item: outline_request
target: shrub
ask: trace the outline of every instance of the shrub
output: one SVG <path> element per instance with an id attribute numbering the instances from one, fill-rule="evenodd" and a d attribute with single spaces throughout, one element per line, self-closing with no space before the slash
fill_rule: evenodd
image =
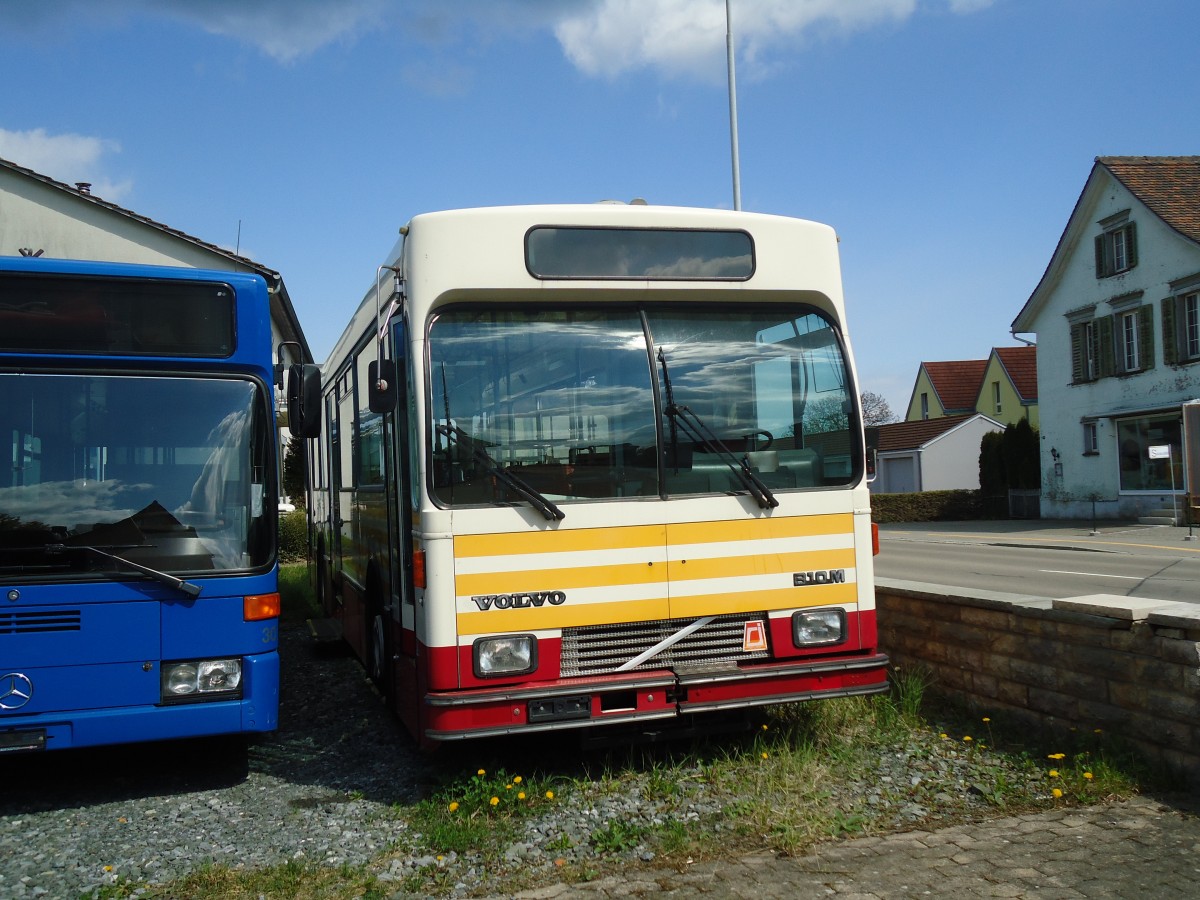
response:
<path id="1" fill-rule="evenodd" d="M 282 514 L 279 520 L 279 554 L 281 561 L 303 560 L 307 557 L 308 542 L 307 527 L 307 513 L 302 509 L 298 509 L 293 512 Z"/>
<path id="2" fill-rule="evenodd" d="M 974 490 L 948 490 L 911 493 L 883 494 L 873 494 L 871 498 L 873 522 L 880 523 L 935 521 L 955 521 L 1006 518 L 1007 512 L 1004 498 L 989 498 Z"/>

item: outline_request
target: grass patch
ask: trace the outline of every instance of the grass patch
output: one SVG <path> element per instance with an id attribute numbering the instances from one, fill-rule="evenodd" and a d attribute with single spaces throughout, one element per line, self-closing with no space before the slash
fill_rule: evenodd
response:
<path id="1" fill-rule="evenodd" d="M 306 562 L 285 563 L 279 566 L 279 590 L 281 601 L 281 621 L 286 624 L 295 624 L 321 615 L 308 576 L 308 567 Z"/>
<path id="2" fill-rule="evenodd" d="M 324 867 L 308 862 L 289 861 L 282 864 L 259 869 L 235 869 L 215 864 L 203 865 L 187 876 L 165 886 L 147 888 L 137 896 L 151 900 L 254 900 L 267 897 L 271 900 L 344 900 L 382 900 L 395 894 L 395 886 L 383 885 L 365 868 L 352 866 Z"/>

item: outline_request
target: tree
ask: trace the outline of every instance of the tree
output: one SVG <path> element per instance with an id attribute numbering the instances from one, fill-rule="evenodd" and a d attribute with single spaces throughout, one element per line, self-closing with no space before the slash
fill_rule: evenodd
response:
<path id="1" fill-rule="evenodd" d="M 289 440 L 286 447 L 283 462 L 282 483 L 283 491 L 299 509 L 306 505 L 306 442 L 293 436 Z"/>
<path id="2" fill-rule="evenodd" d="M 861 404 L 863 412 L 863 425 L 872 426 L 886 424 L 898 421 L 898 417 L 891 409 L 886 399 L 879 394 L 869 391 L 864 391 L 861 395 Z"/>

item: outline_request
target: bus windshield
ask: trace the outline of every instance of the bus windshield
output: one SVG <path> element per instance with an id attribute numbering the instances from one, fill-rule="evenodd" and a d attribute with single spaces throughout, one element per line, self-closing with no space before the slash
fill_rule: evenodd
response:
<path id="1" fill-rule="evenodd" d="M 859 477 L 856 406 L 840 335 L 829 319 L 812 307 L 798 305 L 748 306 L 733 304 L 719 308 L 652 306 L 619 310 L 452 308 L 438 314 L 429 331 L 431 401 L 432 485 L 436 500 L 446 505 L 516 503 L 522 499 L 495 471 L 499 467 L 550 500 L 577 500 L 757 492 L 753 484 L 772 492 L 853 484 Z"/>
<path id="2" fill-rule="evenodd" d="M 273 470 L 272 440 L 260 387 L 244 379 L 55 374 L 0 374 L 0 437 L 7 463 L 0 470 L 0 571 L 8 577 L 94 577 L 100 572 L 130 577 L 130 569 L 115 563 L 106 553 L 159 570 L 210 574 L 222 570 L 243 570 L 267 565 L 275 554 L 270 524 Z"/>

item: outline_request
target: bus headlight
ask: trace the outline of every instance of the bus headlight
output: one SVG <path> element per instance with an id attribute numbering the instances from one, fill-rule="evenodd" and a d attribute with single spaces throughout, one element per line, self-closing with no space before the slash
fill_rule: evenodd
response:
<path id="1" fill-rule="evenodd" d="M 818 610 L 802 610 L 794 613 L 792 619 L 794 643 L 796 647 L 803 648 L 841 643 L 846 637 L 845 611 L 841 609 L 820 609 Z"/>
<path id="2" fill-rule="evenodd" d="M 164 702 L 189 700 L 224 699 L 241 696 L 242 658 L 217 659 L 163 663 L 161 669 L 161 698 Z"/>
<path id="3" fill-rule="evenodd" d="M 473 643 L 473 667 L 475 676 L 481 678 L 519 674 L 527 674 L 533 672 L 537 666 L 536 638 L 532 635 L 510 635 L 506 636 L 480 638 Z"/>

